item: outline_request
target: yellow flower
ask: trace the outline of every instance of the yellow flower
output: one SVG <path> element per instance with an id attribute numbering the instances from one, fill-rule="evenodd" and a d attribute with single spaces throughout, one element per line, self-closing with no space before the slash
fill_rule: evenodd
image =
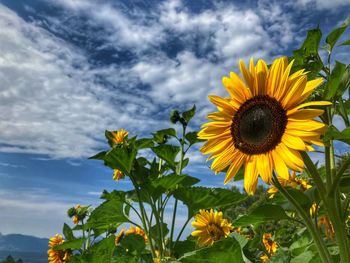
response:
<path id="1" fill-rule="evenodd" d="M 72 218 L 72 220 L 74 224 L 78 224 L 79 223 L 79 219 L 78 216 L 74 215 Z"/>
<path id="2" fill-rule="evenodd" d="M 117 169 L 114 169 L 113 178 L 113 180 L 118 181 L 119 181 L 119 180 L 124 178 L 124 176 L 123 172 Z"/>
<path id="3" fill-rule="evenodd" d="M 73 208 L 78 209 L 82 207 L 80 206 L 82 205 L 78 204 Z"/>
<path id="4" fill-rule="evenodd" d="M 315 203 L 313 203 L 310 208 L 309 211 L 311 217 L 314 217 L 316 213 L 316 211 L 318 208 L 317 204 Z"/>
<path id="5" fill-rule="evenodd" d="M 68 250 L 54 250 L 53 248 L 56 246 L 64 243 L 64 240 L 62 236 L 57 234 L 55 236 L 49 239 L 49 248 L 47 252 L 48 254 L 48 262 L 51 263 L 63 263 L 70 259 L 71 257 L 71 252 Z"/>
<path id="6" fill-rule="evenodd" d="M 233 228 L 231 224 L 225 219 L 223 219 L 223 213 L 215 211 L 215 213 L 212 208 L 210 211 L 204 210 L 200 210 L 199 213 L 195 217 L 195 221 L 191 225 L 197 229 L 191 233 L 191 235 L 198 238 L 198 242 L 199 246 L 210 246 L 216 241 L 227 237 Z"/>
<path id="7" fill-rule="evenodd" d="M 278 180 L 282 187 L 288 187 L 295 188 L 300 187 L 300 190 L 303 192 L 312 187 L 307 180 L 298 178 L 296 175 L 296 174 L 293 170 L 293 172 L 287 180 L 283 178 L 279 177 Z M 274 185 L 270 187 L 267 192 L 268 196 L 269 199 L 273 198 L 278 191 L 278 188 Z"/>
<path id="8" fill-rule="evenodd" d="M 261 262 L 265 263 L 268 262 L 269 258 L 265 253 L 264 255 L 259 258 L 263 261 Z"/>
<path id="9" fill-rule="evenodd" d="M 274 255 L 276 253 L 278 246 L 276 242 L 272 240 L 272 234 L 270 233 L 264 233 L 263 236 L 263 243 L 265 247 L 265 248 L 269 255 Z"/>
<path id="10" fill-rule="evenodd" d="M 128 131 L 127 133 L 124 128 L 118 131 L 113 131 L 109 134 L 111 134 L 110 140 L 115 144 L 118 144 L 123 142 L 125 137 L 128 135 Z"/>
<path id="11" fill-rule="evenodd" d="M 210 168 L 217 173 L 227 168 L 225 184 L 231 180 L 243 165 L 245 169 L 244 176 L 244 186 L 247 193 L 254 194 L 258 180 L 259 174 L 266 183 L 270 183 L 272 176 L 272 171 L 275 170 L 279 176 L 285 179 L 289 178 L 288 168 L 295 171 L 303 171 L 304 163 L 299 151 L 313 151 L 312 144 L 323 146 L 320 136 L 327 127 L 322 123 L 312 119 L 319 116 L 325 111 L 317 109 L 302 109 L 309 106 L 331 105 L 329 101 L 316 101 L 303 103 L 313 91 L 317 87 L 324 81 L 320 78 L 308 82 L 306 73 L 302 69 L 290 75 L 293 62 L 289 63 L 285 56 L 274 61 L 269 70 L 264 60 L 259 60 L 255 66 L 252 59 L 248 70 L 241 60 L 240 67 L 244 80 L 232 71 L 229 77 L 223 77 L 223 84 L 231 97 L 225 98 L 217 96 L 209 96 L 210 101 L 217 106 L 218 111 L 207 115 L 212 122 L 204 124 L 198 135 L 200 139 L 208 140 L 201 149 L 202 154 L 211 154 L 210 159 L 214 159 Z"/>

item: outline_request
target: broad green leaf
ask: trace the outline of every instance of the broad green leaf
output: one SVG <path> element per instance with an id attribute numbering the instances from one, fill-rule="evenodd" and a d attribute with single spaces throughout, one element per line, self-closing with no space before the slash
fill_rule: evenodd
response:
<path id="1" fill-rule="evenodd" d="M 276 254 L 271 257 L 268 261 L 270 263 L 283 263 L 290 262 L 290 256 L 288 250 L 284 250 L 283 248 L 279 248 L 276 253 Z M 298 262 L 301 263 L 301 262 L 302 261 Z"/>
<path id="2" fill-rule="evenodd" d="M 174 169 L 175 167 L 175 159 L 180 150 L 180 147 L 172 145 L 164 144 L 151 148 L 154 153 L 160 158 L 164 160 Z"/>
<path id="3" fill-rule="evenodd" d="M 122 171 L 124 173 L 128 175 L 130 172 L 132 168 L 137 152 L 136 148 L 132 145 L 121 147 L 116 147 L 107 152 L 104 158 L 103 159 L 106 165 L 113 169 L 118 169 Z"/>
<path id="4" fill-rule="evenodd" d="M 141 149 L 150 148 L 154 146 L 153 139 L 147 138 L 143 138 L 135 141 L 135 146 L 138 150 Z"/>
<path id="5" fill-rule="evenodd" d="M 341 93 L 339 92 L 342 92 L 337 90 L 340 88 L 339 84 L 343 77 L 346 67 L 343 63 L 336 61 L 336 64 L 331 73 L 330 78 L 327 83 L 325 91 L 324 96 L 323 96 L 325 100 L 329 100 L 333 99 L 337 92 Z"/>
<path id="6" fill-rule="evenodd" d="M 92 212 L 85 226 L 85 229 L 93 228 L 91 229 L 97 229 L 99 233 L 108 230 L 112 228 L 116 228 L 122 223 L 128 221 L 124 214 L 124 202 L 116 198 L 112 198 L 104 202 L 96 208 Z"/>
<path id="7" fill-rule="evenodd" d="M 199 139 L 197 135 L 197 132 L 190 132 L 186 134 L 185 137 L 188 141 L 190 145 L 192 145 L 196 143 L 203 142 L 206 140 Z"/>
<path id="8" fill-rule="evenodd" d="M 184 254 L 184 256 L 179 259 L 180 262 L 185 263 L 200 263 L 204 262 L 209 263 L 228 262 L 243 263 L 245 262 L 242 256 L 241 248 L 238 241 L 233 237 L 228 237 L 228 238 L 215 242 L 212 246 L 200 249 Z"/>
<path id="9" fill-rule="evenodd" d="M 293 72 L 303 69 L 308 72 L 308 79 L 314 79 L 322 68 L 323 64 L 318 54 L 319 45 L 322 35 L 322 31 L 318 28 L 307 31 L 307 36 L 305 40 L 300 49 L 293 51 L 293 56 L 289 60 L 295 59 L 294 60 L 292 71 Z"/>
<path id="10" fill-rule="evenodd" d="M 340 26 L 332 31 L 326 38 L 326 42 L 329 46 L 329 51 L 331 52 L 334 46 L 340 37 L 346 29 L 348 26 L 350 22 L 350 15 Z"/>
<path id="11" fill-rule="evenodd" d="M 135 254 L 132 252 L 134 252 L 139 255 L 145 248 L 145 241 L 143 237 L 139 235 L 132 234 L 130 235 L 124 236 L 120 243 L 120 245 L 124 248 L 128 250 L 128 254 L 129 253 Z"/>
<path id="12" fill-rule="evenodd" d="M 86 239 L 84 238 L 79 238 L 71 241 L 67 241 L 62 244 L 58 245 L 53 247 L 54 250 L 60 250 L 69 249 L 73 250 L 80 249 L 84 243 Z"/>
<path id="13" fill-rule="evenodd" d="M 63 230 L 63 232 L 62 230 L 64 236 L 67 241 L 70 241 L 75 239 L 72 229 L 65 223 L 64 222 Z"/>
<path id="14" fill-rule="evenodd" d="M 306 251 L 302 253 L 296 257 L 292 258 L 290 262 L 291 263 L 298 263 L 302 262 L 305 263 L 309 263 L 313 260 L 314 260 L 315 257 L 318 257 L 318 255 L 316 255 L 311 251 Z"/>
<path id="15" fill-rule="evenodd" d="M 339 86 L 336 93 L 335 99 L 341 98 L 343 94 L 350 86 L 350 65 L 348 65 L 342 75 L 341 80 L 339 84 Z"/>
<path id="16" fill-rule="evenodd" d="M 302 192 L 300 190 L 291 188 L 286 188 L 288 189 L 285 189 L 289 194 L 290 195 L 306 210 L 309 211 L 310 208 L 312 204 L 312 202 L 309 197 Z"/>
<path id="17" fill-rule="evenodd" d="M 177 241 L 174 247 L 174 255 L 177 259 L 178 258 L 184 255 L 186 253 L 195 250 L 196 246 L 196 241 L 192 236 L 188 236 L 190 237 L 183 241 Z"/>
<path id="18" fill-rule="evenodd" d="M 340 132 L 333 126 L 329 126 L 323 138 L 324 141 L 326 142 L 330 140 L 339 140 L 344 142 L 348 144 L 350 144 L 350 127 L 347 128 Z"/>
<path id="19" fill-rule="evenodd" d="M 153 134 L 154 139 L 156 142 L 161 144 L 166 142 L 169 136 L 170 137 L 176 137 L 176 130 L 172 128 L 170 128 L 166 129 L 160 130 L 154 133 Z"/>
<path id="20" fill-rule="evenodd" d="M 89 159 L 103 160 L 107 152 L 108 151 L 104 151 L 100 152 L 93 156 L 89 157 Z"/>
<path id="21" fill-rule="evenodd" d="M 185 120 L 188 125 L 189 122 L 195 114 L 196 108 L 195 104 L 191 109 L 182 113 L 182 116 Z"/>
<path id="22" fill-rule="evenodd" d="M 263 205 L 253 210 L 250 214 L 241 216 L 236 220 L 233 223 L 234 226 L 243 226 L 253 224 L 258 224 L 263 223 L 267 221 L 274 220 L 289 219 L 289 218 L 283 209 L 279 206 L 267 204 L 268 205 Z"/>
<path id="23" fill-rule="evenodd" d="M 221 208 L 225 208 L 246 199 L 246 196 L 241 194 L 237 192 L 234 192 L 228 189 L 216 188 L 194 187 L 184 187 L 174 191 L 174 197 L 180 200 L 188 206 L 189 212 L 189 216 L 191 216 L 198 212 L 199 209 Z"/>
<path id="24" fill-rule="evenodd" d="M 160 226 L 161 228 L 160 230 L 159 227 L 157 224 L 152 226 L 150 229 L 150 234 L 152 238 L 153 239 L 154 239 L 158 242 L 162 242 L 159 240 L 161 236 L 161 230 L 163 233 L 164 238 L 169 232 L 169 230 L 166 223 L 161 222 Z"/>
<path id="25" fill-rule="evenodd" d="M 304 252 L 307 248 L 308 247 L 310 246 L 311 242 L 310 238 L 307 232 L 303 232 L 305 233 L 296 240 L 296 241 L 291 244 L 290 248 L 289 248 L 292 254 L 292 256 L 296 257 L 297 256 Z"/>
<path id="26" fill-rule="evenodd" d="M 82 258 L 82 262 L 97 263 L 106 262 L 112 262 L 112 258 L 116 247 L 114 242 L 115 238 L 112 234 L 112 236 L 103 239 L 95 244 L 89 248 L 87 252 L 85 252 Z"/>

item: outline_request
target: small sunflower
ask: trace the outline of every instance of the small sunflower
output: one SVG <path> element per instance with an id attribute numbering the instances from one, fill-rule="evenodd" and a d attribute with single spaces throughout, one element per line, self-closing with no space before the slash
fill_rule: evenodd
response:
<path id="1" fill-rule="evenodd" d="M 72 218 L 73 223 L 76 225 L 78 224 L 80 220 L 79 219 L 77 215 L 74 215 Z"/>
<path id="2" fill-rule="evenodd" d="M 303 69 L 291 74 L 293 60 L 289 65 L 286 56 L 275 60 L 269 69 L 263 60 L 259 60 L 255 66 L 252 58 L 248 70 L 241 59 L 240 68 L 244 79 L 232 71 L 229 77 L 223 77 L 223 84 L 231 97 L 225 98 L 217 96 L 209 96 L 210 101 L 217 106 L 218 111 L 207 115 L 213 122 L 205 123 L 198 135 L 200 139 L 208 140 L 201 149 L 202 154 L 211 154 L 210 159 L 214 159 L 210 168 L 217 173 L 227 168 L 225 184 L 231 180 L 243 165 L 245 169 L 244 176 L 244 186 L 247 193 L 254 194 L 259 176 L 267 183 L 271 183 L 272 171 L 275 170 L 279 176 L 285 179 L 289 178 L 288 168 L 294 171 L 303 171 L 304 163 L 299 151 L 313 151 L 311 144 L 323 146 L 320 136 L 327 128 L 324 124 L 313 119 L 323 114 L 324 110 L 314 109 L 303 109 L 309 106 L 331 105 L 329 101 L 315 101 L 304 103 L 313 90 L 323 82 L 323 78 L 307 81 L 307 74 Z"/>
<path id="3" fill-rule="evenodd" d="M 263 236 L 263 243 L 265 247 L 265 248 L 269 255 L 274 255 L 276 253 L 278 246 L 276 242 L 272 240 L 272 234 L 270 233 L 264 233 Z"/>
<path id="4" fill-rule="evenodd" d="M 303 179 L 297 177 L 295 172 L 293 172 L 287 180 L 283 178 L 279 177 L 278 180 L 281 185 L 281 186 L 285 187 L 298 188 L 303 192 L 312 187 L 307 180 Z M 267 192 L 268 198 L 272 199 L 278 191 L 278 188 L 274 185 L 270 187 Z"/>
<path id="5" fill-rule="evenodd" d="M 223 219 L 223 213 L 215 211 L 215 213 L 212 208 L 210 211 L 204 210 L 200 210 L 199 213 L 195 217 L 195 221 L 191 224 L 197 229 L 191 233 L 191 235 L 198 238 L 198 242 L 199 246 L 211 246 L 214 242 L 227 237 L 230 233 L 233 228 L 231 224 L 225 219 Z"/>
<path id="6" fill-rule="evenodd" d="M 115 239 L 115 245 L 117 246 L 120 242 L 124 236 L 125 234 L 126 228 L 123 228 L 118 234 Z"/>
<path id="7" fill-rule="evenodd" d="M 54 250 L 53 248 L 56 246 L 64 243 L 64 240 L 62 236 L 57 234 L 55 236 L 49 239 L 49 250 L 47 251 L 48 255 L 48 262 L 51 263 L 63 263 L 70 259 L 71 257 L 71 252 L 68 250 Z"/>
<path id="8" fill-rule="evenodd" d="M 109 138 L 114 144 L 118 144 L 123 142 L 125 137 L 129 134 L 128 133 L 124 128 L 120 130 L 110 132 L 110 136 Z"/>
<path id="9" fill-rule="evenodd" d="M 263 254 L 260 258 L 263 263 L 264 263 L 268 262 L 269 258 L 266 254 Z"/>
<path id="10" fill-rule="evenodd" d="M 114 169 L 113 175 L 113 179 L 114 181 L 118 181 L 124 178 L 124 173 L 121 171 L 117 169 Z"/>

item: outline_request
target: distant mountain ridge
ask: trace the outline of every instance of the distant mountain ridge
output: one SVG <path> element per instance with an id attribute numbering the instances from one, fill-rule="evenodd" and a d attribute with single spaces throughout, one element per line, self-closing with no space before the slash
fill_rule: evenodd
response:
<path id="1" fill-rule="evenodd" d="M 0 250 L 3 251 L 8 251 L 29 252 L 46 252 L 48 248 L 48 243 L 49 239 L 45 238 L 39 238 L 34 236 L 18 234 L 12 234 L 4 235 L 0 233 Z"/>
<path id="2" fill-rule="evenodd" d="M 24 263 L 42 263 L 47 262 L 47 255 L 48 243 L 49 239 L 45 238 L 39 238 L 34 236 L 18 234 L 12 234 L 4 235 L 0 233 L 0 261 L 5 259 L 9 254 L 16 259 L 21 258 Z"/>

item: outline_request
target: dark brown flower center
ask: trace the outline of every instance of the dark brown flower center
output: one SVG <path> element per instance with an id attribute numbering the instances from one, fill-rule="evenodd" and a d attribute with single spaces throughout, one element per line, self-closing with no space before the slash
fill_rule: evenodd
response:
<path id="1" fill-rule="evenodd" d="M 218 241 L 219 240 L 223 237 L 225 236 L 225 234 L 221 227 L 215 224 L 209 224 L 208 227 L 208 233 L 214 241 Z"/>
<path id="2" fill-rule="evenodd" d="M 286 112 L 277 100 L 266 95 L 262 95 L 251 98 L 241 105 L 241 106 L 234 116 L 231 128 L 231 132 L 234 142 L 236 148 L 249 155 L 265 153 L 275 148 L 281 141 L 282 136 L 286 128 L 287 120 Z"/>

